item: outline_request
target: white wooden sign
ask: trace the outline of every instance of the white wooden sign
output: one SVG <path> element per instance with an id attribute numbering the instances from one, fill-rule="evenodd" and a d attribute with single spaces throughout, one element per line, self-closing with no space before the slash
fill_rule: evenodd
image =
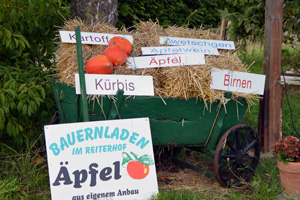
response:
<path id="1" fill-rule="evenodd" d="M 144 55 L 156 55 L 171 54 L 175 54 L 194 53 L 198 53 L 206 55 L 220 55 L 217 49 L 210 46 L 204 47 L 194 46 L 188 45 L 190 46 L 166 46 L 148 47 L 143 47 L 141 48 L 143 56 Z"/>
<path id="2" fill-rule="evenodd" d="M 220 49 L 230 50 L 234 50 L 235 48 L 234 42 L 232 41 L 215 40 L 203 39 L 186 38 L 174 37 L 167 37 L 163 36 L 165 37 L 160 37 L 160 44 L 171 45 L 177 46 L 188 45 L 204 47 L 210 47 Z"/>
<path id="3" fill-rule="evenodd" d="M 101 45 L 108 45 L 110 39 L 115 36 L 121 36 L 127 39 L 132 43 L 133 43 L 133 37 L 130 35 L 114 34 L 102 33 L 86 32 L 82 32 L 80 33 L 81 37 L 81 42 L 82 44 Z M 75 31 L 64 31 L 60 30 L 59 32 L 61 40 L 61 42 L 66 43 L 76 43 L 76 36 Z"/>
<path id="4" fill-rule="evenodd" d="M 44 127 L 45 133 L 47 155 L 51 194 L 52 200 L 84 200 L 88 199 L 92 200 L 109 199 L 120 200 L 149 199 L 158 193 L 158 189 L 149 120 L 148 118 L 135 118 L 137 119 L 115 120 L 111 120 L 88 122 L 48 125 Z"/>
<path id="5" fill-rule="evenodd" d="M 280 84 L 283 85 L 286 83 L 286 84 L 291 85 L 300 85 L 300 77 L 295 76 L 291 75 L 281 75 L 281 77 Z"/>
<path id="6" fill-rule="evenodd" d="M 93 74 L 85 74 L 86 93 L 90 95 L 115 95 L 118 90 L 124 90 L 124 95 L 145 96 L 154 96 L 153 78 L 152 76 L 130 75 L 115 75 Z M 79 74 L 75 74 L 75 82 L 76 94 L 80 94 L 80 85 Z"/>
<path id="7" fill-rule="evenodd" d="M 219 68 L 213 68 L 211 74 L 212 78 L 212 82 L 210 86 L 213 89 L 229 91 L 238 92 L 251 93 L 256 94 L 263 95 L 264 91 L 265 81 L 265 75 L 249 73 L 235 71 L 218 69 Z"/>
<path id="8" fill-rule="evenodd" d="M 134 68 L 138 69 L 147 68 L 171 67 L 174 66 L 195 65 L 204 65 L 205 61 L 204 54 L 194 53 L 190 53 L 192 54 L 183 54 L 169 55 L 149 56 L 129 57 L 127 60 L 128 68 Z"/>

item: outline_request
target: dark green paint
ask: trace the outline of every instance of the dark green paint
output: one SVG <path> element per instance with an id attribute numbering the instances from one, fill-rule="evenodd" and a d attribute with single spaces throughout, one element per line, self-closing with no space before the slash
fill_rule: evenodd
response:
<path id="1" fill-rule="evenodd" d="M 112 102 L 113 106 L 112 104 L 108 119 L 110 120 L 112 119 L 116 119 L 118 116 L 118 111 L 120 108 L 121 103 L 122 103 L 124 91 L 122 90 L 118 90 L 116 95 L 115 97 L 115 101 Z"/>
<path id="2" fill-rule="evenodd" d="M 85 121 L 83 122 L 89 121 L 87 105 L 86 87 L 85 84 L 85 77 L 84 68 L 82 51 L 81 38 L 80 28 L 79 26 L 75 29 L 76 39 L 77 55 L 79 74 L 80 82 L 81 102 L 82 120 L 80 121 Z"/>
<path id="3" fill-rule="evenodd" d="M 204 152 L 212 156 L 219 140 L 224 133 L 232 126 L 241 123 L 248 105 L 244 99 L 238 99 L 239 103 L 233 100 L 229 101 L 226 105 L 226 114 L 224 107 L 221 107 L 218 117 L 219 103 L 214 103 L 208 106 L 210 110 L 208 110 L 203 102 L 194 98 L 183 100 L 176 98 L 164 98 L 166 106 L 160 97 L 130 97 L 128 98 L 121 93 L 117 93 L 118 100 L 113 104 L 113 100 L 105 96 L 98 97 L 100 102 L 104 112 L 103 113 L 97 101 L 88 103 L 89 120 L 91 121 L 111 119 L 120 117 L 122 119 L 146 117 L 150 118 L 150 123 L 153 145 L 163 145 L 176 144 L 179 146 L 196 146 L 203 147 L 207 140 L 209 144 L 204 148 Z M 75 88 L 62 83 L 56 83 L 55 87 L 59 98 L 59 102 L 58 107 L 62 107 L 63 112 L 58 114 L 64 119 L 61 123 L 79 122 L 81 118 L 79 110 L 80 100 L 75 93 Z M 208 137 L 216 117 L 216 122 L 209 140 Z"/>

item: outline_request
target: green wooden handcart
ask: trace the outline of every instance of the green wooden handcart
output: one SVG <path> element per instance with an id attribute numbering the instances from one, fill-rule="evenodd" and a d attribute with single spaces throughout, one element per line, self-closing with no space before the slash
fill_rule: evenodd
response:
<path id="1" fill-rule="evenodd" d="M 255 130 L 251 127 L 241 123 L 248 106 L 246 100 L 242 98 L 236 100 L 229 100 L 225 106 L 217 102 L 211 104 L 209 110 L 205 106 L 204 102 L 195 98 L 184 100 L 176 98 L 144 97 L 137 96 L 133 97 L 128 97 L 123 95 L 123 91 L 119 91 L 113 98 L 106 96 L 101 96 L 91 101 L 87 101 L 87 110 L 89 121 L 136 118 L 145 117 L 149 117 L 153 145 L 157 146 L 172 145 L 178 147 L 186 147 L 206 154 L 214 159 L 214 171 L 216 179 L 225 187 L 229 187 L 241 184 L 249 180 L 258 164 L 260 155 L 260 148 L 259 137 Z M 85 100 L 75 93 L 75 88 L 69 85 L 63 83 L 57 82 L 54 86 L 55 99 L 59 112 L 60 123 L 68 123 L 84 121 L 84 109 L 81 109 L 81 103 Z M 230 99 L 231 93 L 226 92 L 225 97 Z"/>

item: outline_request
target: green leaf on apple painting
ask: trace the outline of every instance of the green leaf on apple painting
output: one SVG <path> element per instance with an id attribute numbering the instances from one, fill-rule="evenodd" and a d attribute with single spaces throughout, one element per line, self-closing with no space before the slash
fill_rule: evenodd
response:
<path id="1" fill-rule="evenodd" d="M 136 153 L 130 152 L 134 157 L 135 162 L 138 158 L 138 155 Z"/>
<path id="2" fill-rule="evenodd" d="M 136 153 L 132 152 L 130 152 L 132 156 L 131 157 L 128 153 L 124 152 L 122 154 L 123 159 L 122 161 L 122 165 L 123 165 L 131 161 L 138 161 L 145 165 L 149 166 L 154 164 L 154 162 L 150 155 L 148 155 L 146 154 L 139 157 L 138 156 Z M 131 158 L 134 157 L 134 159 Z"/>
<path id="3" fill-rule="evenodd" d="M 148 165 L 149 166 L 154 164 L 154 162 L 150 156 L 146 154 L 144 155 L 142 155 L 142 156 L 138 158 L 138 161 L 144 164 L 144 165 Z"/>
<path id="4" fill-rule="evenodd" d="M 128 153 L 124 152 L 122 154 L 123 160 L 122 161 L 122 165 L 127 164 L 125 163 L 129 163 L 128 162 L 133 160 Z"/>

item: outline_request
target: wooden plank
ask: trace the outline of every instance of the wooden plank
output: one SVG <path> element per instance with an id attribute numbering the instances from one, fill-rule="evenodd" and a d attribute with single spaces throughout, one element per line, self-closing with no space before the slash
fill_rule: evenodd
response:
<path id="1" fill-rule="evenodd" d="M 298 76 L 290 75 L 286 75 L 286 74 L 283 76 L 281 76 L 281 80 L 280 82 L 283 86 L 284 84 L 291 85 L 295 85 L 299 86 L 300 84 L 300 77 Z"/>
<path id="2" fill-rule="evenodd" d="M 226 36 L 226 30 L 228 23 L 229 22 L 225 19 L 222 19 L 221 25 L 220 40 L 226 40 L 227 39 Z"/>
<path id="3" fill-rule="evenodd" d="M 281 70 L 281 60 L 282 38 L 282 25 L 283 5 L 283 1 L 279 0 L 266 0 L 265 11 L 264 55 L 263 68 L 263 72 L 266 76 L 265 90 L 261 108 L 260 112 L 264 112 L 259 115 L 263 117 L 263 119 L 260 119 L 260 128 L 261 126 L 260 134 L 262 134 L 264 149 L 263 147 L 264 152 L 270 151 L 273 144 L 275 144 L 278 139 L 281 138 L 282 122 L 282 92 L 280 84 Z"/>

